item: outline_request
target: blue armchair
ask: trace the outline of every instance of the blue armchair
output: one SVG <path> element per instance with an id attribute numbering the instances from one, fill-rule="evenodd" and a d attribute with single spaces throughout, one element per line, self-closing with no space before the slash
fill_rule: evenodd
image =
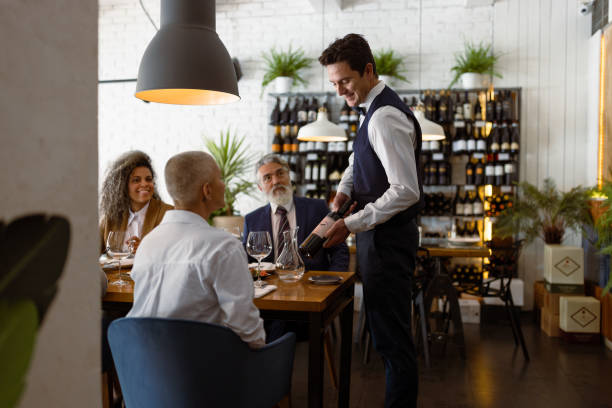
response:
<path id="1" fill-rule="evenodd" d="M 295 346 L 295 333 L 289 333 L 259 349 L 251 349 L 231 329 L 217 325 L 185 320 L 154 318 L 123 318 L 114 321 L 109 328 L 108 337 L 124 398 L 127 408 L 208 407 L 230 407 L 269 408 L 278 403 L 290 392 Z"/>

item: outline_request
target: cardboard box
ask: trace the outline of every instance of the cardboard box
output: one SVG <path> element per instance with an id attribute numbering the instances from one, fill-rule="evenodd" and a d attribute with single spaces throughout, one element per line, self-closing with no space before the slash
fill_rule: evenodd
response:
<path id="1" fill-rule="evenodd" d="M 543 307 L 551 311 L 551 313 L 555 315 L 559 315 L 560 311 L 560 298 L 564 296 L 570 297 L 573 296 L 583 296 L 585 293 L 575 294 L 568 294 L 552 293 L 545 290 L 543 294 L 544 294 L 544 305 Z"/>
<path id="2" fill-rule="evenodd" d="M 566 285 L 584 285 L 584 252 L 583 248 L 577 247 L 558 245 L 545 245 L 544 256 L 544 277 L 545 281 L 551 284 Z"/>
<path id="3" fill-rule="evenodd" d="M 541 317 L 540 324 L 541 330 L 545 332 L 548 336 L 553 337 L 559 337 L 561 333 L 559 327 L 559 316 L 553 313 L 547 308 L 541 308 Z"/>
<path id="4" fill-rule="evenodd" d="M 600 300 L 601 306 L 601 332 L 605 338 L 608 342 L 605 344 L 612 344 L 612 294 L 608 293 L 603 297 L 601 296 L 602 288 L 596 285 L 595 290 L 595 297 Z"/>
<path id="5" fill-rule="evenodd" d="M 564 331 L 570 333 L 600 333 L 600 302 L 593 297 L 576 296 L 568 297 L 563 295 L 560 299 L 559 327 Z"/>
<path id="6" fill-rule="evenodd" d="M 480 316 L 481 306 L 479 301 L 474 299 L 458 299 L 461 313 L 462 323 L 469 323 L 480 324 Z"/>
<path id="7" fill-rule="evenodd" d="M 542 308 L 545 306 L 544 301 L 545 303 L 545 294 L 546 290 L 545 288 L 544 281 L 538 281 L 534 282 L 534 309 L 537 310 Z"/>

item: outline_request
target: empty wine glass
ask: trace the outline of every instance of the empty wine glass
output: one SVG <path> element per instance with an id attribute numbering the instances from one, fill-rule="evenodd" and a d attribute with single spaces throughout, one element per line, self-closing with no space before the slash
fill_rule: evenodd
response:
<path id="1" fill-rule="evenodd" d="M 258 261 L 257 276 L 257 281 L 254 283 L 255 287 L 260 288 L 266 285 L 261 279 L 261 261 L 271 253 L 272 249 L 272 245 L 269 233 L 266 231 L 251 231 L 248 236 L 246 245 L 247 253 Z"/>
<path id="2" fill-rule="evenodd" d="M 118 264 L 119 279 L 111 283 L 112 285 L 123 286 L 130 284 L 128 281 L 122 279 L 123 277 L 121 273 L 121 260 L 127 258 L 131 253 L 131 249 L 124 249 L 124 246 L 126 238 L 126 231 L 111 231 L 107 237 L 106 248 L 107 255 L 112 258 L 117 260 Z"/>

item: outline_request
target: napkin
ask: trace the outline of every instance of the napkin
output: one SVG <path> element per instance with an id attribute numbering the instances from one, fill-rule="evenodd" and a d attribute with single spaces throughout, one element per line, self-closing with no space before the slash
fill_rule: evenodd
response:
<path id="1" fill-rule="evenodd" d="M 258 298 L 262 297 L 271 292 L 277 289 L 277 286 L 268 284 L 261 288 L 255 287 L 254 288 L 254 298 Z"/>

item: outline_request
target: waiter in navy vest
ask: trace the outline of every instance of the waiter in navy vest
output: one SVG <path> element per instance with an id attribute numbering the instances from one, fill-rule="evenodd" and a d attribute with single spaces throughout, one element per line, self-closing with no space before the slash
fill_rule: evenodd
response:
<path id="1" fill-rule="evenodd" d="M 418 232 L 416 216 L 423 203 L 422 186 L 418 163 L 421 146 L 421 130 L 413 114 L 396 93 L 378 79 L 374 59 L 368 43 L 361 35 L 350 34 L 332 43 L 319 58 L 320 63 L 326 67 L 329 79 L 339 95 L 344 97 L 348 105 L 361 111 L 360 125 L 349 162 L 332 206 L 338 208 L 351 197 L 358 203 L 353 214 L 336 222 L 327 234 L 329 239 L 324 246 L 333 246 L 344 240 L 350 232 L 356 233 L 357 258 L 362 277 L 367 318 L 375 349 L 383 357 L 386 373 L 385 407 L 416 407 L 418 388 L 417 356 L 411 331 L 411 303 L 412 281 L 418 245 Z"/>

